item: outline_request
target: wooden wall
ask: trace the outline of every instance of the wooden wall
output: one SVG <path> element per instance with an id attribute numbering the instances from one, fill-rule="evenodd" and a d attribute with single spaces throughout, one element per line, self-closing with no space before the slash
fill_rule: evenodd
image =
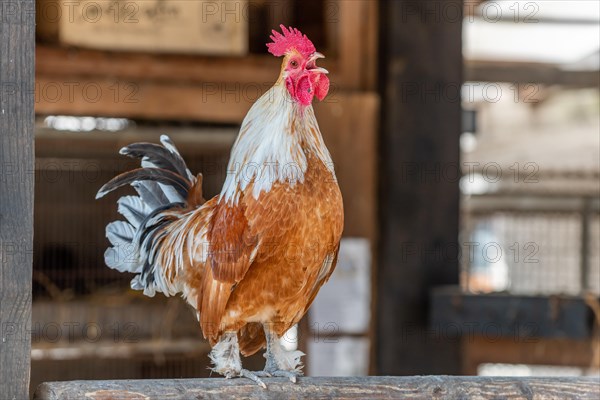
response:
<path id="1" fill-rule="evenodd" d="M 0 335 L 0 392 L 3 398 L 28 398 L 30 366 L 29 354 L 31 345 L 29 334 L 31 313 L 31 283 L 32 263 L 34 158 L 33 135 L 34 36 L 35 28 L 34 0 L 25 0 L 18 2 L 1 0 L 0 5 L 0 233 Z"/>

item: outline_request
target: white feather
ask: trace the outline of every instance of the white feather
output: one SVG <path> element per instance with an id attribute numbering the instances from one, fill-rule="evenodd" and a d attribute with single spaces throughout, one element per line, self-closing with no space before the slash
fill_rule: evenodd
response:
<path id="1" fill-rule="evenodd" d="M 275 182 L 286 182 L 292 186 L 298 183 L 303 183 L 307 165 L 307 151 L 316 156 L 327 166 L 332 165 L 331 157 L 321 137 L 312 106 L 300 107 L 291 98 L 283 85 L 275 85 L 255 102 L 243 121 L 240 133 L 233 147 L 227 171 L 227 177 L 221 192 L 221 198 L 230 203 L 237 203 L 239 192 L 245 190 L 248 185 L 253 184 L 252 193 L 256 199 L 263 192 L 268 192 Z"/>
<path id="2" fill-rule="evenodd" d="M 136 211 L 144 217 L 151 212 L 150 208 L 144 203 L 140 197 L 136 196 L 123 196 L 117 201 L 118 205 L 118 212 L 125 217 L 132 226 L 137 229 L 142 221 L 128 209 L 128 207 Z"/>
<path id="3" fill-rule="evenodd" d="M 286 371 L 301 372 L 303 364 L 300 358 L 306 354 L 299 350 L 292 350 L 290 351 L 285 349 L 278 340 L 273 340 L 270 344 L 270 349 L 278 367 L 282 370 Z"/>
<path id="4" fill-rule="evenodd" d="M 106 230 L 106 236 L 113 245 L 116 245 L 124 243 L 131 243 L 133 238 L 135 235 L 135 230 L 132 225 L 127 222 L 123 221 L 113 221 L 107 225 Z"/>
<path id="5" fill-rule="evenodd" d="M 209 356 L 214 366 L 212 370 L 228 378 L 230 378 L 238 375 L 242 368 L 237 337 L 236 332 L 226 332 L 221 338 L 219 342 L 214 346 L 209 354 Z"/>
<path id="6" fill-rule="evenodd" d="M 138 259 L 136 246 L 131 242 L 135 234 L 135 230 L 131 224 L 123 221 L 114 221 L 107 225 L 106 230 L 106 236 L 113 246 L 106 250 L 104 255 L 106 264 L 111 268 L 124 272 L 139 272 L 141 266 Z"/>

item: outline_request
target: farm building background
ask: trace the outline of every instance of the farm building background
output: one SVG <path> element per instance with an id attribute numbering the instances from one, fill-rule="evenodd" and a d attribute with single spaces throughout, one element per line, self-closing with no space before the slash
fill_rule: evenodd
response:
<path id="1" fill-rule="evenodd" d="M 114 2 L 97 1 L 99 10 L 82 1 L 73 11 L 77 19 L 68 21 L 64 1 L 37 0 L 36 99 L 36 143 L 31 390 L 44 381 L 82 379 L 180 378 L 209 376 L 208 347 L 189 308 L 179 298 L 147 298 L 128 288 L 131 277 L 106 268 L 103 261 L 105 224 L 117 218 L 114 195 L 95 202 L 95 192 L 106 180 L 136 164 L 118 155 L 118 149 L 133 141 L 155 141 L 165 131 L 175 141 L 192 171 L 204 173 L 206 195 L 217 194 L 227 174 L 226 163 L 239 123 L 254 100 L 274 82 L 280 61 L 265 53 L 269 31 L 280 23 L 299 27 L 327 57 L 322 64 L 331 71 L 332 89 L 328 100 L 314 108 L 335 164 L 345 203 L 346 225 L 339 266 L 303 322 L 285 338 L 288 345 L 305 349 L 307 375 L 352 375 L 441 372 L 397 358 L 397 367 L 384 360 L 382 344 L 395 340 L 404 343 L 434 339 L 443 346 L 449 373 L 492 375 L 597 375 L 600 364 L 599 324 L 600 266 L 600 107 L 599 86 L 600 13 L 597 1 L 512 1 L 418 2 L 354 1 L 251 1 L 195 2 L 204 12 L 182 21 L 181 1 L 124 2 L 117 8 L 110 8 Z M 394 43 L 381 37 L 382 26 L 417 22 L 425 26 L 461 25 L 463 65 L 453 65 L 461 79 L 440 88 L 436 82 L 402 82 L 395 106 L 462 105 L 462 129 L 456 135 L 461 158 L 432 165 L 396 160 L 398 174 L 390 176 L 381 165 L 388 135 L 404 136 L 404 131 L 388 132 L 389 68 L 405 69 L 404 65 L 390 63 Z M 408 318 L 390 332 L 382 332 L 386 265 L 384 227 L 389 204 L 383 201 L 390 179 L 416 193 L 427 185 L 452 184 L 460 188 L 460 229 L 455 240 L 433 249 L 410 237 L 394 242 L 397 250 L 394 268 L 402 272 L 407 258 L 426 262 L 431 258 L 457 266 L 454 287 L 412 277 L 426 296 L 415 296 L 415 310 L 427 320 L 425 326 Z M 127 49 L 119 37 L 101 30 L 100 24 L 120 23 L 118 30 L 143 30 L 148 18 L 155 28 L 177 21 L 191 31 L 203 26 L 231 45 L 220 54 L 199 42 L 174 50 L 166 43 L 152 47 L 134 34 Z M 386 21 L 386 12 L 401 6 L 402 20 Z M 262 355 L 246 361 L 247 368 L 262 369 Z M 443 57 L 424 47 L 411 53 Z M 123 24 L 132 15 L 140 17 L 141 23 Z"/>

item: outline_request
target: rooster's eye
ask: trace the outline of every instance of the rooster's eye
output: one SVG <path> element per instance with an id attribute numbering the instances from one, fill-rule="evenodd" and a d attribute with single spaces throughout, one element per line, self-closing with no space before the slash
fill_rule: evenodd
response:
<path id="1" fill-rule="evenodd" d="M 298 62 L 296 60 L 292 60 L 291 62 L 290 60 L 290 66 L 293 68 L 297 68 L 298 66 Z"/>

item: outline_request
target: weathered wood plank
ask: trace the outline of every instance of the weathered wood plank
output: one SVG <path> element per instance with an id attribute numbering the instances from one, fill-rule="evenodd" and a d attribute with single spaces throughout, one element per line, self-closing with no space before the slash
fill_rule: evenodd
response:
<path id="1" fill-rule="evenodd" d="M 35 29 L 34 0 L 11 1 L 0 0 L 0 326 L 1 330 L 0 353 L 0 391 L 3 399 L 23 399 L 28 397 L 30 358 L 30 344 L 31 286 L 32 267 L 34 158 L 33 147 L 33 100 Z"/>
<path id="2" fill-rule="evenodd" d="M 600 394 L 600 381 L 596 378 L 511 378 L 436 376 L 422 377 L 314 377 L 300 378 L 298 384 L 293 384 L 285 379 L 274 378 L 265 380 L 268 386 L 268 391 L 245 379 L 228 380 L 219 378 L 201 379 L 98 381 L 78 381 L 45 383 L 39 386 L 34 396 L 34 400 L 49 400 L 90 399 L 97 400 L 120 399 L 219 399 L 223 398 L 254 399 L 325 399 L 329 398 L 348 399 L 475 399 L 587 399 L 597 399 Z"/>

